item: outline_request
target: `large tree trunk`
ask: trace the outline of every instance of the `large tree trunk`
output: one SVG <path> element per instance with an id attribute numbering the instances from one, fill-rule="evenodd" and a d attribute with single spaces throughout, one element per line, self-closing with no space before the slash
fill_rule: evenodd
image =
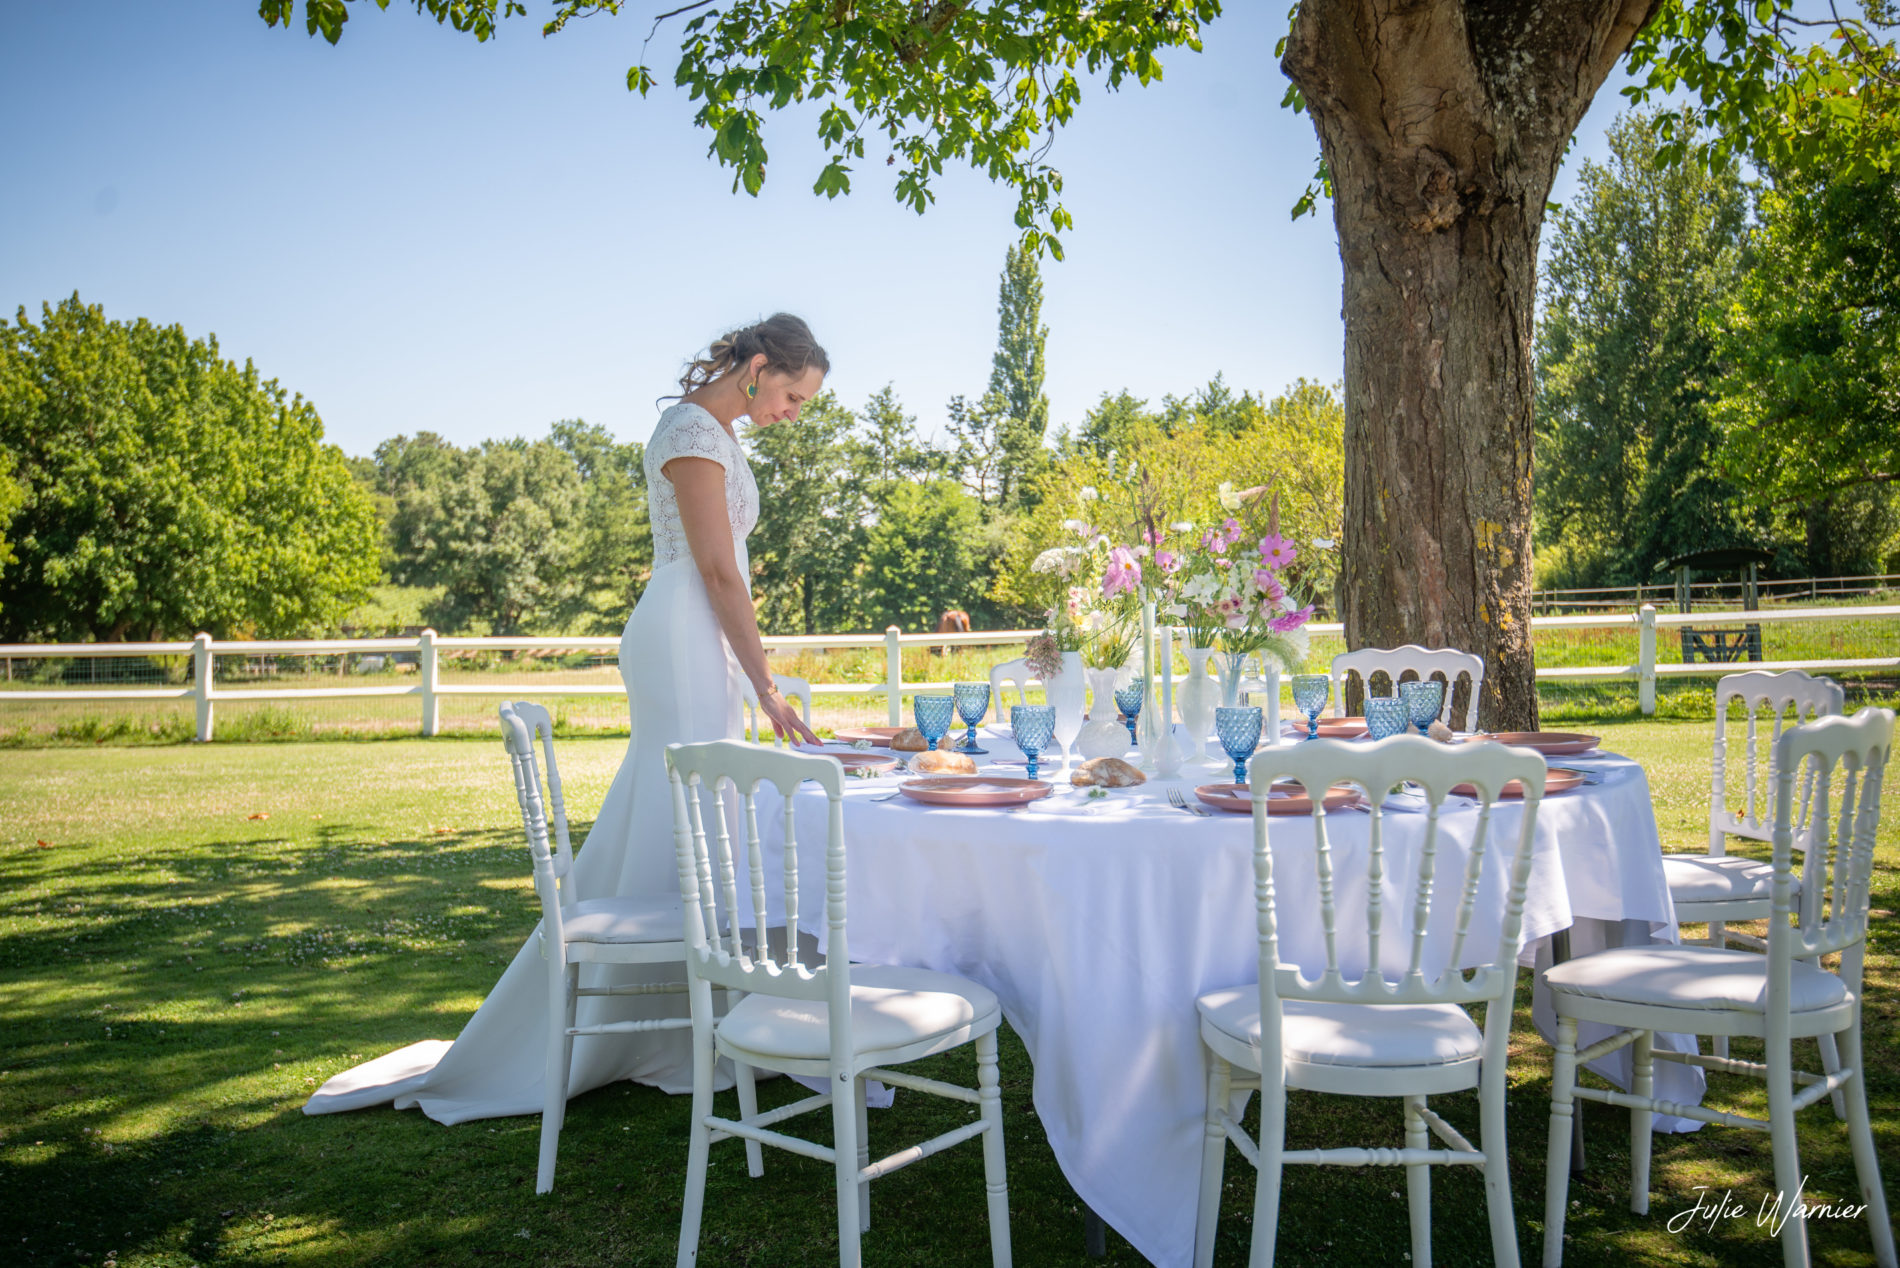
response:
<path id="1" fill-rule="evenodd" d="M 1524 0 L 1492 4 L 1446 0 L 1302 0 L 1282 63 L 1312 113 L 1330 175 L 1344 275 L 1346 448 L 1343 614 L 1349 647 L 1419 644 L 1478 652 L 1487 663 L 1480 722 L 1491 729 L 1535 730 L 1538 714 L 1530 620 L 1532 473 L 1533 338 L 1538 240 L 1545 203 L 1565 147 L 1597 89 L 1659 0 Z"/>

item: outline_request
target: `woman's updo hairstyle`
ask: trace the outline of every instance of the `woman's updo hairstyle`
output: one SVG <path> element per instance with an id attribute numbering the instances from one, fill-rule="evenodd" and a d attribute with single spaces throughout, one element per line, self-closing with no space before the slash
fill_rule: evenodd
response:
<path id="1" fill-rule="evenodd" d="M 794 378 L 815 367 L 822 374 L 830 372 L 829 360 L 823 348 L 818 345 L 805 321 L 789 313 L 778 313 L 753 325 L 731 331 L 712 343 L 706 357 L 693 360 L 680 381 L 683 394 L 697 390 L 762 354 L 767 358 L 766 368 Z"/>

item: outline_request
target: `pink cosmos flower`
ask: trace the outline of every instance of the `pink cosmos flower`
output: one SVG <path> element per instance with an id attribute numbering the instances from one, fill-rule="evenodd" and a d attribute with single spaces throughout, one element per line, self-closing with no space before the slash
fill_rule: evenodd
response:
<path id="1" fill-rule="evenodd" d="M 1269 629 L 1277 633 L 1285 633 L 1298 628 L 1310 620 L 1315 610 L 1311 604 L 1296 611 L 1286 613 L 1269 621 Z"/>
<path id="2" fill-rule="evenodd" d="M 1157 529 L 1144 529 L 1142 533 L 1143 541 L 1150 546 L 1159 546 L 1165 536 L 1165 531 Z"/>
<path id="3" fill-rule="evenodd" d="M 1276 534 L 1270 534 L 1260 540 L 1258 549 L 1265 566 L 1276 571 L 1284 568 L 1291 564 L 1297 556 L 1297 549 L 1292 541 Z"/>
<path id="4" fill-rule="evenodd" d="M 1181 557 L 1170 551 L 1158 550 L 1154 557 L 1155 562 L 1164 572 L 1171 575 L 1179 571 L 1183 564 Z"/>
<path id="5" fill-rule="evenodd" d="M 1107 598 L 1123 592 L 1133 593 L 1141 581 L 1142 575 L 1141 565 L 1133 553 L 1128 547 L 1117 546 L 1111 549 L 1103 584 L 1103 594 Z"/>
<path id="6" fill-rule="evenodd" d="M 1253 575 L 1254 586 L 1265 595 L 1269 603 L 1276 604 L 1284 597 L 1285 591 L 1274 572 L 1266 568 L 1256 569 Z"/>

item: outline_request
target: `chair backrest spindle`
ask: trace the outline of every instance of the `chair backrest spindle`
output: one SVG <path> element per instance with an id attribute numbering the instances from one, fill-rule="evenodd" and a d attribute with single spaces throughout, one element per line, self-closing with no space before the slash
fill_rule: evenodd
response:
<path id="1" fill-rule="evenodd" d="M 1439 719 L 1451 723 L 1460 677 L 1468 677 L 1470 685 L 1463 730 L 1476 730 L 1479 711 L 1479 699 L 1485 671 L 1483 657 L 1454 649 L 1429 649 L 1413 644 L 1391 649 L 1361 648 L 1334 656 L 1330 670 L 1333 681 L 1333 716 L 1342 716 L 1346 709 L 1346 685 L 1351 674 L 1358 673 L 1365 693 L 1370 696 L 1374 675 L 1383 671 L 1390 680 L 1392 693 L 1396 695 L 1402 678 L 1408 673 L 1422 681 L 1441 674 L 1446 686 Z"/>

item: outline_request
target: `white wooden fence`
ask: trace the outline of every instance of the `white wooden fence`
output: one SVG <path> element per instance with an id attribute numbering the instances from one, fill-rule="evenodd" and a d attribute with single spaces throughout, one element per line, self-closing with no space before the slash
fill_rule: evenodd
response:
<path id="1" fill-rule="evenodd" d="M 410 696 L 419 699 L 423 735 L 438 734 L 441 699 L 454 695 L 514 698 L 621 695 L 623 687 L 609 684 L 534 684 L 515 678 L 491 684 L 441 682 L 438 654 L 457 650 L 598 652 L 618 650 L 614 637 L 446 637 L 425 629 L 418 637 L 217 642 L 205 633 L 188 642 L 41 644 L 0 645 L 0 658 L 192 656 L 192 681 L 181 686 L 0 690 L 0 702 L 195 700 L 198 741 L 211 740 L 216 703 Z M 1654 713 L 1658 678 L 1713 677 L 1743 669 L 1802 669 L 1820 673 L 1900 671 L 1900 624 L 1895 625 L 1894 655 L 1868 658 L 1732 663 L 1657 663 L 1657 627 L 1747 623 L 1900 620 L 1900 605 L 1823 608 L 1788 608 L 1746 612 L 1659 613 L 1647 604 L 1637 612 L 1532 618 L 1533 629 L 1635 628 L 1639 636 L 1639 661 L 1628 665 L 1539 667 L 1536 677 L 1545 681 L 1634 680 L 1642 713 Z M 219 655 L 326 655 L 403 652 L 417 656 L 419 671 L 414 682 L 399 685 L 217 688 L 213 660 Z M 1020 643 L 1037 632 L 1028 630 L 938 634 L 904 634 L 892 626 L 882 634 L 766 637 L 767 651 L 885 647 L 886 673 L 882 683 L 813 684 L 814 697 L 886 695 L 890 725 L 901 723 L 901 696 L 923 690 L 947 690 L 950 684 L 904 681 L 901 651 L 906 646 L 975 646 Z M 1341 624 L 1315 624 L 1312 633 L 1342 635 Z"/>

